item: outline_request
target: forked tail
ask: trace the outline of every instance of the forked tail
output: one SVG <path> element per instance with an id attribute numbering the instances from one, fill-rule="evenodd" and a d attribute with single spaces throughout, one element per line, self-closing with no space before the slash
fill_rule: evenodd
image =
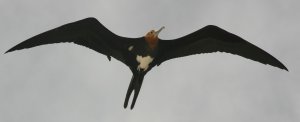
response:
<path id="1" fill-rule="evenodd" d="M 131 107 L 129 108 L 133 109 L 139 93 L 141 87 L 143 82 L 144 76 L 144 74 L 140 73 L 134 73 L 133 75 L 129 86 L 127 92 L 124 104 L 124 108 L 127 108 L 128 102 L 131 95 L 134 90 L 134 95 L 131 105 Z"/>

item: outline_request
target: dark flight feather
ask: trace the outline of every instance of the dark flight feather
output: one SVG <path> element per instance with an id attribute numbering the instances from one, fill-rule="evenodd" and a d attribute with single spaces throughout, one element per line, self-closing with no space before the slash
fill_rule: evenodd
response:
<path id="1" fill-rule="evenodd" d="M 197 54 L 205 53 L 220 52 L 225 52 L 238 55 L 264 64 L 268 64 L 288 71 L 288 69 L 279 61 L 271 55 L 266 52 L 258 47 L 237 36 L 222 29 L 216 26 L 209 25 L 195 32 L 180 38 L 172 40 L 160 40 L 159 43 L 160 55 L 156 58 L 157 65 L 160 65 L 161 63 L 170 59 Z"/>
<path id="2" fill-rule="evenodd" d="M 6 53 L 14 51 L 33 47 L 48 44 L 67 42 L 72 42 L 76 44 L 84 46 L 103 54 L 108 56 L 109 61 L 111 56 L 122 62 L 126 64 L 125 59 L 127 55 L 125 50 L 127 49 L 128 45 L 132 44 L 134 40 L 129 38 L 121 37 L 113 33 L 103 26 L 99 21 L 94 18 L 87 18 L 82 20 L 67 24 L 45 32 L 28 39 L 15 46 L 7 51 Z"/>

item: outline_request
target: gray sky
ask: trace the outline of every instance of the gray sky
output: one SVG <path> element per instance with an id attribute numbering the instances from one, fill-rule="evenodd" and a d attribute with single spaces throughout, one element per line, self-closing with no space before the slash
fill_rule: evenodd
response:
<path id="1" fill-rule="evenodd" d="M 261 64 L 235 55 L 220 53 L 198 55 L 172 60 L 152 69 L 145 78 L 143 86 L 134 110 L 123 109 L 125 94 L 131 78 L 131 73 L 127 67 L 114 59 L 109 63 L 106 57 L 86 48 L 72 44 L 61 44 L 42 46 L 3 55 L 0 55 L 0 122 L 121 122 L 182 122 L 187 121 L 224 122 L 300 122 L 300 66 L 299 43 L 298 36 L 300 25 L 300 0 L 229 0 L 225 1 L 209 0 L 184 0 L 180 1 L 168 0 L 133 0 L 129 1 L 107 0 L 89 0 L 89 2 L 76 0 L 0 0 L 0 52 L 4 52 L 13 46 L 35 35 L 61 25 L 88 17 L 94 17 L 116 34 L 129 37 L 138 37 L 142 36 L 151 29 L 157 29 L 162 26 L 166 27 L 159 36 L 163 39 L 174 39 L 188 34 L 209 24 L 216 25 L 242 37 L 273 55 L 287 66 L 290 72 L 285 71 L 266 65 Z"/>

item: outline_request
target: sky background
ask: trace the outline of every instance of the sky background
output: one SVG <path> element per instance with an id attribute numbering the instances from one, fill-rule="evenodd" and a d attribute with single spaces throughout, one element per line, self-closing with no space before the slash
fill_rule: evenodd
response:
<path id="1" fill-rule="evenodd" d="M 214 122 L 300 122 L 300 67 L 299 56 L 300 0 L 177 0 L 92 0 L 87 1 L 77 0 L 0 0 L 0 54 L 0 95 L 0 122 L 122 122 L 193 122 L 197 121 Z M 225 53 L 218 53 L 197 55 L 168 61 L 159 66 L 152 69 L 145 77 L 144 82 L 135 107 L 133 110 L 123 108 L 124 98 L 132 75 L 129 69 L 122 63 L 114 59 L 110 63 L 105 56 L 87 48 L 72 44 L 59 44 L 42 46 L 6 54 L 2 54 L 17 44 L 37 34 L 62 25 L 82 19 L 88 17 L 95 17 L 104 25 L 113 32 L 119 35 L 129 37 L 137 37 L 144 36 L 150 29 L 158 29 L 162 26 L 167 27 L 160 34 L 161 39 L 174 39 L 190 33 L 210 24 L 216 25 L 245 39 L 263 49 L 281 61 L 288 68 L 289 72 L 243 58 L 238 56 Z"/>

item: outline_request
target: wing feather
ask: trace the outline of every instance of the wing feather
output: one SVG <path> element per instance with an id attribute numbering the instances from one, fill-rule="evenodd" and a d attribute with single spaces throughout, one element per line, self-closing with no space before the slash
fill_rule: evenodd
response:
<path id="1" fill-rule="evenodd" d="M 48 44 L 67 42 L 72 42 L 89 48 L 105 55 L 113 57 L 125 63 L 125 58 L 124 53 L 127 48 L 127 45 L 130 45 L 134 39 L 124 38 L 126 37 L 121 37 L 115 34 L 110 31 L 100 23 L 97 19 L 93 18 L 88 18 L 81 20 L 61 26 L 51 30 L 45 32 L 28 39 L 20 43 L 7 51 L 6 53 L 14 51 L 33 47 Z"/>
<path id="2" fill-rule="evenodd" d="M 171 40 L 161 40 L 159 45 L 161 54 L 156 61 L 158 65 L 163 62 L 170 59 L 186 56 L 197 54 L 205 53 L 220 52 L 224 52 L 234 54 L 256 61 L 264 64 L 268 64 L 285 70 L 288 70 L 281 62 L 271 55 L 265 51 L 258 47 L 235 35 L 224 30 L 216 26 L 209 25 L 195 32 L 183 37 L 177 39 Z"/>

